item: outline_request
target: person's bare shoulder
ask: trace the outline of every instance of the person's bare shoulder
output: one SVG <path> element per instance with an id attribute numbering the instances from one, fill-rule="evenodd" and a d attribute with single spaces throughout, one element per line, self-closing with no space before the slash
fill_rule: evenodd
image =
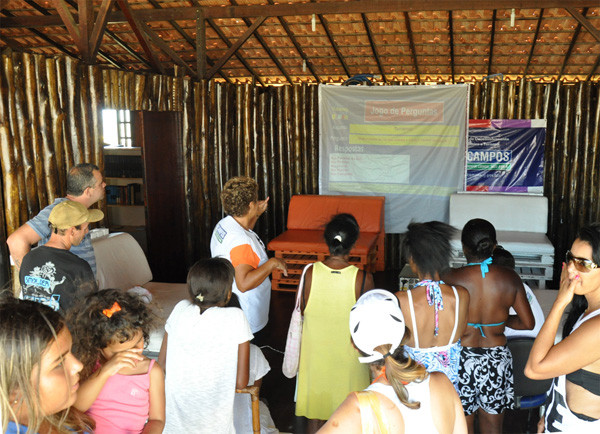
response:
<path id="1" fill-rule="evenodd" d="M 442 280 L 447 284 L 457 286 L 464 286 L 464 282 L 468 280 L 468 275 L 469 277 L 470 272 L 469 268 L 463 267 L 459 268 L 454 268 L 450 269 L 442 276 Z"/>
<path id="2" fill-rule="evenodd" d="M 402 304 L 402 303 L 407 301 L 407 291 L 397 291 L 395 294 L 400 303 L 401 306 Z"/>
<path id="3" fill-rule="evenodd" d="M 464 297 L 469 298 L 469 294 L 468 290 L 464 287 L 460 285 L 456 284 L 457 285 L 453 285 L 457 291 L 458 295 L 462 298 Z"/>
<path id="4" fill-rule="evenodd" d="M 501 282 L 504 290 L 511 289 L 515 292 L 524 286 L 520 277 L 516 271 L 510 268 L 501 266 L 492 266 L 491 269 L 495 278 Z"/>
<path id="5" fill-rule="evenodd" d="M 331 416 L 326 423 L 318 432 L 326 434 L 329 433 L 347 433 L 349 434 L 361 432 L 361 419 L 359 403 L 355 393 L 350 393 L 347 397 Z"/>

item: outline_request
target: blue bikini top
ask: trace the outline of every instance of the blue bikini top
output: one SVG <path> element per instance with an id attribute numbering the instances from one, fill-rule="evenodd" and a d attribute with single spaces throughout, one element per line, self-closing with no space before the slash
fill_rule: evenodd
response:
<path id="1" fill-rule="evenodd" d="M 490 257 L 481 262 L 469 263 L 468 262 L 467 266 L 478 265 L 480 265 L 482 276 L 482 278 L 485 278 L 486 273 L 490 272 L 489 271 L 489 267 L 492 263 L 492 257 Z"/>

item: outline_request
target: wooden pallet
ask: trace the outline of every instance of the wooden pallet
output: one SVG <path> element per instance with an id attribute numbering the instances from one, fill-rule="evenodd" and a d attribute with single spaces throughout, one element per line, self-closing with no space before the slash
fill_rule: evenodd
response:
<path id="1" fill-rule="evenodd" d="M 288 276 L 284 276 L 280 270 L 274 270 L 271 278 L 272 290 L 281 291 L 295 292 L 299 284 L 302 271 L 307 264 L 323 261 L 328 255 L 323 253 L 311 252 L 287 251 L 275 251 L 275 257 L 283 259 L 287 265 Z M 374 272 L 376 265 L 376 253 L 372 252 L 368 255 L 364 255 L 350 256 L 349 263 L 357 267 L 362 270 L 366 270 L 369 272 Z"/>

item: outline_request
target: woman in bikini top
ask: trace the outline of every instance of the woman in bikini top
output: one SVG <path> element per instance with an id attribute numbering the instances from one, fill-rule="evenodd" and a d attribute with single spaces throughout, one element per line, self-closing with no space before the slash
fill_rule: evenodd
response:
<path id="1" fill-rule="evenodd" d="M 560 288 L 555 301 L 534 343 L 525 370 L 527 376 L 534 379 L 560 377 L 554 382 L 551 397 L 556 393 L 563 395 L 562 400 L 558 398 L 556 406 L 549 406 L 546 412 L 546 430 L 557 429 L 582 432 L 594 425 L 593 432 L 600 432 L 600 237 L 600 223 L 595 223 L 581 229 L 566 256 L 562 268 Z M 563 329 L 563 338 L 559 343 L 553 344 L 564 311 L 570 303 L 571 308 Z M 555 411 L 557 406 L 562 408 Z"/>
<path id="2" fill-rule="evenodd" d="M 452 270 L 442 277 L 447 284 L 460 285 L 466 288 L 470 294 L 470 298 L 467 327 L 461 339 L 464 347 L 482 347 L 487 348 L 505 345 L 504 327 L 508 326 L 514 329 L 523 330 L 530 330 L 534 325 L 535 321 L 525 293 L 521 279 L 515 271 L 504 267 L 492 265 L 492 253 L 497 244 L 495 229 L 491 223 L 482 219 L 473 219 L 467 223 L 463 229 L 461 237 L 464 253 L 468 263 L 465 267 Z M 518 315 L 509 315 L 510 306 L 514 308 Z"/>
<path id="3" fill-rule="evenodd" d="M 436 221 L 422 223 L 410 223 L 403 239 L 402 250 L 403 256 L 420 280 L 413 289 L 396 293 L 404 316 L 411 331 L 411 337 L 407 341 L 406 349 L 412 358 L 423 364 L 429 372 L 437 371 L 444 372 L 453 383 L 457 382 L 460 351 L 460 339 L 466 327 L 469 299 L 469 294 L 464 287 L 447 285 L 440 278 L 440 274 L 449 268 L 449 262 L 452 256 L 450 238 L 456 231 L 452 226 Z"/>

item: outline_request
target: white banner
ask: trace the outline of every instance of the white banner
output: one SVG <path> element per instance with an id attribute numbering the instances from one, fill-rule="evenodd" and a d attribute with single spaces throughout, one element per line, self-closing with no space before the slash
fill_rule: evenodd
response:
<path id="1" fill-rule="evenodd" d="M 404 232 L 410 221 L 448 220 L 449 195 L 464 188 L 465 146 L 466 141 L 469 86 L 460 85 L 417 86 L 343 86 L 319 85 L 320 131 L 319 144 L 320 148 L 319 187 L 320 194 L 371 195 L 382 195 L 386 197 L 386 233 Z"/>

